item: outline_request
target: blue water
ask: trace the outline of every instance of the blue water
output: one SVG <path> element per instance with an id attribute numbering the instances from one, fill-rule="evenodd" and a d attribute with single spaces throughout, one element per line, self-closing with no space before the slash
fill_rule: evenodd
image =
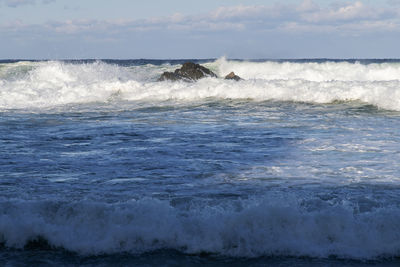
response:
<path id="1" fill-rule="evenodd" d="M 156 78 L 164 71 L 176 68 L 181 61 L 105 61 L 49 62 L 1 62 L 0 68 L 0 263 L 4 265 L 124 266 L 129 265 L 173 265 L 196 266 L 211 265 L 288 266 L 398 266 L 400 253 L 400 109 L 396 97 L 400 92 L 393 75 L 400 72 L 400 62 L 395 60 L 358 60 L 244 61 L 206 60 L 198 62 L 213 69 L 221 77 L 226 68 L 232 68 L 246 80 L 238 82 L 210 78 L 193 83 L 156 82 Z M 271 68 L 281 68 L 279 77 L 270 77 L 264 71 Z M 302 77 L 293 78 L 285 72 L 292 68 Z M 330 80 L 333 71 L 338 80 Z"/>

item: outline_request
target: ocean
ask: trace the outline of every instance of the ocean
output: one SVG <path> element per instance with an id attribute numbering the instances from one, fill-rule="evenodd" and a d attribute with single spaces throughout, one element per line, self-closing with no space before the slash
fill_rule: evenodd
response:
<path id="1" fill-rule="evenodd" d="M 212 70 L 220 78 L 206 78 L 193 82 L 156 81 L 162 73 L 179 68 L 186 60 L 73 60 L 58 61 L 0 60 L 0 266 L 11 266 L 400 266 L 400 89 L 400 59 L 348 60 L 320 59 L 286 60 L 233 60 L 221 58 L 207 60 L 191 60 Z M 244 80 L 237 81 L 222 79 L 232 70 Z"/>

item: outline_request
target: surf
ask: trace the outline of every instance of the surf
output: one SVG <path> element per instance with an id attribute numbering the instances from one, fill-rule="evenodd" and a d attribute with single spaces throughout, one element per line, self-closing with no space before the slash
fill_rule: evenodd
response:
<path id="1" fill-rule="evenodd" d="M 340 61 L 308 62 L 270 61 L 254 62 L 221 58 L 203 64 L 217 74 L 220 78 L 206 78 L 193 83 L 181 82 L 156 82 L 164 71 L 172 71 L 181 65 L 162 60 L 159 64 L 137 64 L 133 61 L 130 65 L 99 61 L 89 62 L 75 62 L 51 61 L 6 63 L 0 65 L 0 109 L 45 109 L 73 104 L 104 103 L 111 101 L 151 102 L 174 101 L 201 101 L 209 98 L 222 99 L 247 99 L 251 101 L 286 101 L 328 104 L 337 101 L 359 101 L 384 109 L 400 111 L 400 63 L 393 62 L 367 63 Z M 232 70 L 245 80 L 239 82 L 224 80 L 224 76 Z"/>
<path id="2" fill-rule="evenodd" d="M 188 202 L 190 209 L 172 205 L 169 201 L 146 198 L 119 203 L 110 204 L 86 201 L 75 202 L 49 201 L 1 201 L 0 206 L 3 211 L 0 215 L 0 240 L 5 247 L 21 249 L 44 244 L 48 247 L 64 249 L 84 255 L 91 255 L 121 253 L 142 253 L 156 251 L 162 249 L 171 249 L 190 254 L 208 253 L 232 257 L 284 256 L 325 258 L 333 256 L 345 259 L 358 259 L 367 260 L 382 257 L 398 257 L 400 250 L 398 223 L 400 216 L 400 210 L 396 207 L 386 207 L 374 208 L 361 212 L 357 207 L 344 203 L 333 204 L 314 199 L 317 208 L 303 204 L 289 196 L 288 198 L 264 198 L 233 201 L 211 205 L 204 203 Z"/>

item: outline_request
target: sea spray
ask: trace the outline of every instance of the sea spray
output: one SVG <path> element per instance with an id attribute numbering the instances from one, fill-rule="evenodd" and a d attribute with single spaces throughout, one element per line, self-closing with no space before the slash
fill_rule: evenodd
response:
<path id="1" fill-rule="evenodd" d="M 362 213 L 355 213 L 354 207 L 343 204 L 333 205 L 322 204 L 320 208 L 310 210 L 294 201 L 279 202 L 275 199 L 262 199 L 240 202 L 236 205 L 206 206 L 195 205 L 187 210 L 172 206 L 166 201 L 148 198 L 125 203 L 111 204 L 88 202 L 71 202 L 29 201 L 1 202 L 0 227 L 1 241 L 8 247 L 21 248 L 39 237 L 47 241 L 52 246 L 88 255 L 103 253 L 108 254 L 126 252 L 136 253 L 149 252 L 159 249 L 175 249 L 187 253 L 214 253 L 227 256 L 241 257 L 278 256 L 296 256 L 327 257 L 333 255 L 343 258 L 362 259 L 371 259 L 381 256 L 399 257 L 400 249 L 399 223 L 400 217 L 400 208 L 380 208 Z"/>
<path id="2" fill-rule="evenodd" d="M 240 76 L 246 79 L 280 80 L 299 79 L 318 82 L 327 81 L 383 81 L 400 80 L 400 62 L 395 62 L 373 63 L 364 64 L 359 61 L 352 62 L 346 61 L 332 61 L 326 60 L 317 62 L 307 61 L 301 62 L 297 61 L 259 61 L 255 62 L 247 61 L 229 60 L 222 58 L 211 63 L 205 64 L 210 67 L 217 70 L 220 76 L 225 75 L 231 71 L 235 71 Z"/>
<path id="3" fill-rule="evenodd" d="M 308 265 L 312 262 L 322 265 L 398 265 L 400 253 L 400 196 L 399 179 L 400 145 L 399 112 L 382 109 L 398 110 L 398 80 L 389 73 L 398 66 L 397 60 L 343 61 L 314 60 L 272 61 L 236 61 L 220 59 L 199 62 L 219 74 L 219 78 L 202 79 L 196 82 L 157 82 L 160 73 L 178 68 L 185 61 L 122 61 L 114 60 L 52 61 L 1 63 L 0 70 L 1 117 L 0 122 L 0 265 L 103 265 L 106 257 L 111 265 L 161 265 L 167 261 L 177 265 L 252 263 L 260 265 Z M 234 71 L 246 79 L 236 82 L 222 79 L 229 71 Z M 267 68 L 278 70 L 273 78 Z"/>
<path id="4" fill-rule="evenodd" d="M 57 106 L 80 103 L 105 102 L 117 99 L 124 101 L 164 101 L 168 100 L 195 101 L 209 98 L 224 99 L 250 99 L 254 101 L 294 101 L 316 103 L 331 103 L 335 101 L 361 101 L 384 109 L 395 110 L 400 110 L 400 63 L 366 64 L 343 62 L 305 63 L 281 62 L 260 62 L 228 61 L 223 58 L 206 64 L 222 76 L 233 70 L 246 80 L 235 82 L 212 78 L 206 78 L 194 83 L 178 82 L 155 82 L 163 71 L 175 69 L 176 65 L 165 64 L 159 65 L 145 65 L 125 67 L 101 62 L 75 64 L 63 62 L 28 62 L 16 63 L 0 70 L 0 109 L 9 109 L 47 108 Z"/>

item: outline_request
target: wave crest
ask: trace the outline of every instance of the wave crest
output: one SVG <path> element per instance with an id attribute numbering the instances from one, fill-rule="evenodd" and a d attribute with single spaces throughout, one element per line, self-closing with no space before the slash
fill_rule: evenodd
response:
<path id="1" fill-rule="evenodd" d="M 380 63 L 362 64 L 358 62 L 353 63 L 349 62 L 334 62 L 330 61 L 322 62 L 277 62 L 271 61 L 257 62 L 226 60 L 225 57 L 217 60 L 213 63 L 209 64 L 210 67 L 216 69 L 220 76 L 224 76 L 232 70 L 240 76 L 247 79 L 282 80 L 298 79 L 317 82 L 330 81 L 388 81 L 400 79 L 400 63 Z"/>
<path id="2" fill-rule="evenodd" d="M 274 62 L 252 62 L 230 61 L 221 59 L 204 64 L 222 77 L 232 70 L 247 80 L 237 82 L 220 79 L 206 78 L 194 83 L 176 82 L 156 82 L 157 78 L 164 71 L 169 71 L 177 67 L 169 64 L 157 65 L 146 65 L 126 67 L 100 62 L 74 64 L 62 62 L 27 62 L 8 64 L 3 64 L 0 70 L 0 109 L 15 109 L 46 108 L 78 103 L 83 103 L 115 101 L 161 101 L 170 100 L 191 101 L 209 98 L 228 99 L 251 99 L 255 101 L 275 100 L 280 101 L 295 101 L 319 103 L 330 103 L 336 101 L 361 101 L 381 108 L 400 111 L 400 64 L 395 63 L 366 64 L 343 62 L 308 63 Z"/>
<path id="3" fill-rule="evenodd" d="M 400 256 L 400 210 L 396 208 L 382 208 L 362 213 L 355 213 L 353 209 L 343 204 L 334 206 L 325 205 L 317 210 L 309 210 L 294 202 L 280 203 L 275 200 L 249 201 L 242 201 L 239 209 L 237 205 L 191 206 L 188 210 L 171 206 L 169 202 L 152 199 L 144 199 L 127 203 L 111 204 L 88 202 L 67 203 L 57 202 L 0 202 L 1 211 L 0 218 L 0 239 L 8 247 L 21 248 L 35 240 L 45 240 L 44 244 L 84 254 L 89 254 L 130 252 L 137 253 L 153 251 L 159 249 L 174 249 L 187 253 L 214 253 L 222 255 L 238 257 L 279 256 L 298 256 L 327 257 L 333 255 L 343 258 L 362 259 L 370 259 L 384 256 L 391 257 Z"/>

